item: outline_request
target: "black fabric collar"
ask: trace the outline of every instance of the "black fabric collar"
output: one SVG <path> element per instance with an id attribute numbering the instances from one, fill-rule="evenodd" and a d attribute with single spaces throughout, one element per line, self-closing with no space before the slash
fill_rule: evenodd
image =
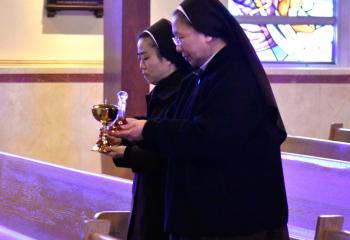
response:
<path id="1" fill-rule="evenodd" d="M 213 71 L 219 67 L 222 63 L 226 61 L 230 61 L 230 48 L 232 47 L 226 46 L 220 50 L 211 60 L 206 67 L 206 69 L 205 70 L 199 69 L 197 69 L 194 73 L 202 79 L 204 77 L 209 73 Z"/>
<path id="2" fill-rule="evenodd" d="M 149 98 L 155 99 L 159 99 L 163 101 L 164 101 L 173 96 L 178 90 L 181 84 L 182 79 L 183 79 L 186 74 L 186 73 L 180 70 L 176 70 L 176 71 L 172 73 L 167 77 L 159 82 L 154 88 L 146 97 L 146 98 L 151 99 Z"/>

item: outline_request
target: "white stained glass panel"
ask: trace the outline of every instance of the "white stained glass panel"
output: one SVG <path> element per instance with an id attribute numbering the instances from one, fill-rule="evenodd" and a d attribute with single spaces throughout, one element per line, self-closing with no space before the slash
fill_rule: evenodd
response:
<path id="1" fill-rule="evenodd" d="M 261 61 L 266 62 L 291 62 L 314 63 L 335 63 L 335 21 L 329 22 L 324 22 L 325 17 L 334 18 L 334 0 L 229 0 L 229 10 L 234 16 L 241 17 L 240 23 L 255 49 Z M 298 21 L 297 26 L 295 19 L 302 16 L 303 21 Z M 246 22 L 252 19 L 257 19 L 253 22 L 248 23 Z M 290 22 L 294 21 L 294 25 Z"/>
<path id="2" fill-rule="evenodd" d="M 296 26 L 277 24 L 278 25 L 269 24 L 263 25 L 241 24 L 257 53 L 261 61 L 266 62 L 302 62 L 325 63 L 330 63 L 334 62 L 333 50 L 334 38 L 334 27 L 331 25 L 294 25 Z M 308 29 L 312 27 L 313 31 L 305 32 L 299 31 L 304 27 Z"/>

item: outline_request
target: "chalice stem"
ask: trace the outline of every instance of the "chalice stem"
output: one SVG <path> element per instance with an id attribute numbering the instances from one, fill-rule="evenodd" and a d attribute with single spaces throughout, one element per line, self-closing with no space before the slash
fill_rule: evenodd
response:
<path id="1" fill-rule="evenodd" d="M 102 134 L 101 138 L 102 142 L 102 146 L 101 146 L 102 148 L 106 146 L 110 146 L 109 145 L 107 137 L 107 129 L 105 125 L 102 129 Z"/>

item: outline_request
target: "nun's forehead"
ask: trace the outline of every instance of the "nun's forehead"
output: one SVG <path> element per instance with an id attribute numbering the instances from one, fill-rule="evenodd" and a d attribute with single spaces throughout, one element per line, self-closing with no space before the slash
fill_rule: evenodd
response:
<path id="1" fill-rule="evenodd" d="M 172 30 L 174 34 L 176 26 L 176 25 L 180 25 L 178 24 L 184 25 L 190 28 L 193 28 L 192 24 L 190 23 L 186 17 L 181 11 L 177 10 L 173 13 L 171 20 Z"/>
<path id="2" fill-rule="evenodd" d="M 172 25 L 172 31 L 174 36 L 179 37 L 183 37 L 188 34 L 195 32 L 197 32 L 192 26 L 181 20 L 178 19 L 174 21 Z"/>

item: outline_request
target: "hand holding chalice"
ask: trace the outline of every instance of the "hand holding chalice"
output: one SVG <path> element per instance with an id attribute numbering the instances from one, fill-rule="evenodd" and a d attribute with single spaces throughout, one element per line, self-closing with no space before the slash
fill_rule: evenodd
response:
<path id="1" fill-rule="evenodd" d="M 92 149 L 94 151 L 105 153 L 107 152 L 106 147 L 109 147 L 114 143 L 108 138 L 107 133 L 109 131 L 118 131 L 118 126 L 125 123 L 125 119 L 126 101 L 129 95 L 124 91 L 120 91 L 117 93 L 118 99 L 118 106 L 111 104 L 106 104 L 108 103 L 94 105 L 92 108 L 92 113 L 94 117 L 97 121 L 101 122 L 103 126 L 100 130 L 100 134 L 99 139 Z"/>
<path id="2" fill-rule="evenodd" d="M 104 103 L 106 104 L 98 104 L 93 106 L 92 109 L 92 113 L 95 119 L 100 122 L 102 123 L 102 127 L 100 130 L 100 138 L 97 142 L 96 145 L 93 146 L 92 150 L 94 151 L 101 152 L 105 152 L 105 147 L 109 146 L 110 145 L 107 138 L 107 134 L 108 126 L 112 123 L 114 122 L 117 117 L 118 110 L 116 106 L 115 105 Z"/>

